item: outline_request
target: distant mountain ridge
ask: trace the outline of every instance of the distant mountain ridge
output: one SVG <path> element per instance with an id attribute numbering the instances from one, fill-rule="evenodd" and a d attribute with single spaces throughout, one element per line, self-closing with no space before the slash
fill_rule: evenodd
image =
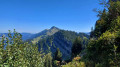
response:
<path id="1" fill-rule="evenodd" d="M 22 39 L 25 40 L 29 39 L 30 37 L 34 35 L 35 34 L 27 33 L 19 33 L 22 35 Z M 8 37 L 8 33 L 0 33 L 0 40 L 2 36 L 5 35 L 5 37 Z M 11 33 L 12 35 L 14 34 L 12 33 Z"/>

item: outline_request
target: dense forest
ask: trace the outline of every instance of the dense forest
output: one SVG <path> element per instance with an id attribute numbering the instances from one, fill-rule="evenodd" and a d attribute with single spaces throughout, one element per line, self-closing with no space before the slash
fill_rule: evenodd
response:
<path id="1" fill-rule="evenodd" d="M 27 40 L 23 40 L 22 37 L 22 35 L 14 30 L 13 34 L 10 30 L 6 38 L 4 35 L 0 38 L 0 67 L 120 67 L 120 2 L 119 0 L 115 0 L 107 2 L 104 1 L 100 3 L 100 4 L 104 6 L 104 9 L 102 10 L 98 10 L 98 15 L 96 15 L 100 18 L 96 21 L 95 27 L 91 29 L 90 35 L 88 35 L 84 33 L 78 33 L 70 31 L 62 30 L 59 29 L 55 27 L 50 28 L 52 29 L 42 31 L 42 33 L 40 33 Z"/>

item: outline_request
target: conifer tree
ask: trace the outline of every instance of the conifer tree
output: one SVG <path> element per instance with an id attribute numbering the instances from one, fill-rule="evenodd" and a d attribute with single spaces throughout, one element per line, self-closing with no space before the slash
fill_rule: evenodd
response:
<path id="1" fill-rule="evenodd" d="M 48 53 L 45 57 L 45 65 L 44 63 L 45 67 L 52 67 L 52 58 L 51 53 Z"/>
<path id="2" fill-rule="evenodd" d="M 62 53 L 61 53 L 59 48 L 58 47 L 55 53 L 55 60 L 62 61 Z"/>
<path id="3" fill-rule="evenodd" d="M 75 57 L 81 52 L 82 48 L 82 41 L 80 37 L 77 37 L 74 42 L 72 48 L 72 57 Z"/>

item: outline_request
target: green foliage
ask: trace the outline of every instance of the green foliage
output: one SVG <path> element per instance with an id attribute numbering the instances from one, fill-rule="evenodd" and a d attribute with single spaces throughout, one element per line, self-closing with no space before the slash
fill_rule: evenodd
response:
<path id="1" fill-rule="evenodd" d="M 120 16 L 118 16 L 117 19 L 113 20 L 111 23 L 110 27 L 111 31 L 118 31 L 120 28 Z"/>
<path id="2" fill-rule="evenodd" d="M 12 37 L 11 32 L 10 30 L 7 38 L 3 36 L 2 39 L 2 41 L 0 43 L 0 61 L 1 59 L 0 63 L 0 67 L 20 67 L 18 66 L 25 67 L 47 67 L 46 65 L 46 64 L 49 65 L 48 67 L 52 67 L 52 59 L 51 54 L 49 54 L 45 55 L 43 52 L 39 52 L 38 49 L 38 47 L 36 45 L 27 43 L 28 42 L 23 42 L 22 40 L 22 36 L 19 32 L 18 34 L 14 29 L 14 34 Z M 4 46 L 7 45 L 6 47 Z"/>
<path id="3" fill-rule="evenodd" d="M 51 53 L 48 53 L 45 57 L 45 62 L 44 66 L 47 67 L 52 67 L 52 60 Z"/>
<path id="4" fill-rule="evenodd" d="M 86 48 L 87 44 L 88 46 L 89 39 L 87 37 L 83 37 L 82 42 L 82 48 Z"/>
<path id="5" fill-rule="evenodd" d="M 67 64 L 62 66 L 63 67 L 86 67 L 84 62 L 81 61 L 81 62 L 73 60 L 74 61 L 72 61 Z"/>
<path id="6" fill-rule="evenodd" d="M 92 29 L 90 37 L 91 35 L 92 39 L 93 37 L 96 38 L 101 36 L 103 32 L 104 33 L 106 31 L 109 26 L 107 22 L 105 21 L 108 21 L 108 14 L 105 8 L 102 12 L 103 13 L 100 13 L 99 17 L 100 17 L 98 21 L 97 19 L 95 26 L 95 30 Z"/>
<path id="7" fill-rule="evenodd" d="M 91 35 L 91 37 L 88 45 L 86 51 L 86 55 L 84 57 L 87 64 L 87 65 L 91 65 L 88 63 L 93 62 L 91 66 L 94 65 L 92 66 L 99 67 L 108 67 L 113 66 L 111 67 L 115 66 L 119 67 L 120 63 L 120 56 L 119 58 L 120 52 L 119 53 L 120 49 L 119 51 L 120 47 L 120 35 L 119 37 L 120 31 L 119 32 L 120 28 L 120 1 L 114 1 L 116 2 L 111 1 L 108 3 L 109 7 L 108 8 L 103 10 L 102 13 L 99 14 L 99 18 L 100 17 L 98 21 L 96 23 L 95 28 L 96 29 L 92 30 Z"/>
<path id="8" fill-rule="evenodd" d="M 4 66 L 4 62 L 5 60 L 4 58 L 5 54 L 4 56 L 5 50 L 4 52 L 4 47 L 5 43 L 4 45 L 5 37 L 3 35 L 2 38 L 0 45 L 0 61 L 1 59 L 0 64 L 2 66 Z"/>
<path id="9" fill-rule="evenodd" d="M 80 37 L 77 37 L 74 42 L 72 48 L 72 57 L 75 57 L 81 52 L 82 48 L 82 41 Z"/>
<path id="10" fill-rule="evenodd" d="M 55 53 L 55 60 L 60 61 L 62 61 L 62 53 L 61 53 L 59 48 L 58 47 Z"/>

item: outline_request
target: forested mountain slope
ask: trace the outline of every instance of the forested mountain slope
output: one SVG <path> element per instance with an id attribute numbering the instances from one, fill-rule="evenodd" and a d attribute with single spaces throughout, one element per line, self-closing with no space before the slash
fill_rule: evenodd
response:
<path id="1" fill-rule="evenodd" d="M 60 30 L 54 34 L 50 36 L 48 36 L 38 41 L 37 44 L 39 48 L 39 50 L 41 50 L 46 51 L 44 52 L 51 51 L 53 53 L 55 53 L 56 49 L 59 48 L 63 55 L 63 59 L 69 59 L 71 55 L 71 50 L 74 39 L 79 36 L 83 39 L 84 44 L 88 42 L 88 40 L 89 36 L 87 34 L 83 33 L 78 33 L 71 31 L 62 30 L 58 29 Z M 83 49 L 84 47 L 86 45 L 83 45 Z"/>
<path id="2" fill-rule="evenodd" d="M 52 35 L 59 31 L 60 29 L 54 26 L 49 29 L 46 29 L 36 34 L 35 34 L 32 36 L 31 37 L 29 40 L 33 42 L 31 43 L 35 43 L 34 44 L 38 42 L 40 40 Z"/>

